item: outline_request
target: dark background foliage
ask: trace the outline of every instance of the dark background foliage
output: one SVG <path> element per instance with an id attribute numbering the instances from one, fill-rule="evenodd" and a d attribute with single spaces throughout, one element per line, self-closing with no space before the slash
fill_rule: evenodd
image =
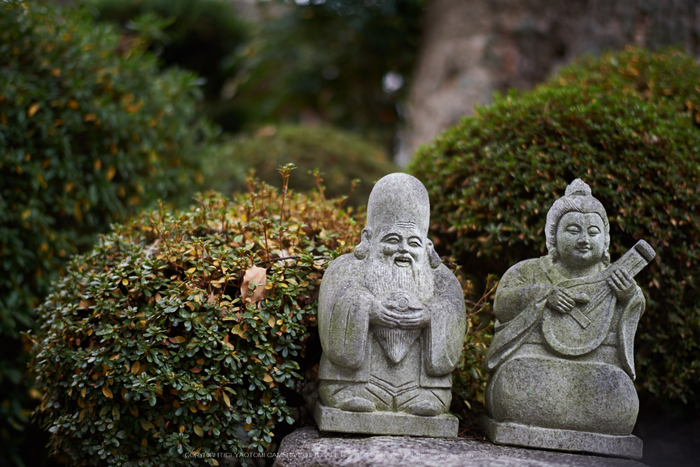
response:
<path id="1" fill-rule="evenodd" d="M 148 40 L 149 50 L 159 56 L 162 68 L 175 66 L 195 72 L 200 77 L 205 99 L 203 109 L 210 118 L 229 131 L 237 131 L 244 123 L 237 114 L 241 112 L 220 97 L 227 81 L 242 70 L 241 51 L 249 40 L 252 26 L 238 13 L 232 3 L 218 0 L 90 0 L 86 2 L 98 21 L 119 24 L 125 41 L 140 38 Z"/>
<path id="2" fill-rule="evenodd" d="M 98 232 L 106 231 L 111 223 L 129 217 L 144 203 L 189 192 L 197 185 L 198 167 L 191 155 L 209 132 L 195 110 L 195 100 L 199 93 L 192 74 L 175 71 L 160 72 L 153 58 L 135 48 L 120 48 L 119 37 L 109 26 L 97 26 L 75 11 L 59 11 L 53 6 L 38 4 L 31 6 L 5 1 L 0 9 L 0 262 L 3 271 L 0 277 L 0 431 L 3 455 L 15 456 L 21 444 L 21 434 L 30 406 L 24 351 L 29 343 L 19 335 L 33 326 L 33 308 L 46 295 L 50 282 L 59 276 L 70 256 L 91 246 Z"/>
<path id="3" fill-rule="evenodd" d="M 225 131 L 236 132 L 270 123 L 323 123 L 354 131 L 379 144 L 389 153 L 395 148 L 404 117 L 399 103 L 405 98 L 419 44 L 425 0 L 331 0 L 302 4 L 281 0 L 262 2 L 252 18 L 244 18 L 232 3 L 218 0 L 190 1 L 144 0 L 87 0 L 97 19 L 119 23 L 126 37 L 137 31 L 146 34 L 151 40 L 151 50 L 159 53 L 164 66 L 175 65 L 195 71 L 205 79 L 206 103 L 205 110 Z"/>
<path id="4" fill-rule="evenodd" d="M 247 52 L 250 62 L 248 74 L 233 99 L 249 111 L 249 119 L 255 122 L 317 120 L 359 132 L 390 150 L 395 142 L 395 135 L 401 124 L 398 105 L 407 90 L 411 72 L 419 44 L 421 25 L 420 21 L 424 0 L 328 0 L 324 2 L 310 2 L 305 5 L 289 5 L 288 11 L 264 23 L 259 34 L 260 40 Z M 398 82 L 390 83 L 389 73 L 404 83 L 397 89 Z"/>
<path id="5" fill-rule="evenodd" d="M 700 145 L 700 89 L 700 68 L 691 57 L 675 51 L 652 53 L 637 48 L 583 60 L 576 65 L 562 70 L 548 82 L 531 92 L 514 92 L 496 98 L 494 105 L 478 109 L 476 116 L 467 118 L 422 149 L 410 168 L 424 180 L 430 192 L 438 248 L 456 255 L 466 270 L 482 281 L 488 273 L 502 275 L 511 264 L 546 253 L 543 227 L 547 210 L 574 178 L 583 178 L 606 208 L 611 226 L 611 255 L 614 260 L 643 238 L 656 249 L 657 257 L 636 279 L 647 297 L 647 310 L 640 322 L 636 340 L 637 385 L 642 397 L 670 401 L 698 409 L 700 316 L 697 272 L 700 268 L 700 200 L 697 188 L 700 181 L 700 161 L 697 156 Z"/>

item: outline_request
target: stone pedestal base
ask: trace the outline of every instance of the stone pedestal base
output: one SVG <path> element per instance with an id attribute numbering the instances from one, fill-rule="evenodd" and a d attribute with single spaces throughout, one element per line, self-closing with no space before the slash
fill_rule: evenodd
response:
<path id="1" fill-rule="evenodd" d="M 314 407 L 314 417 L 321 431 L 349 433 L 429 437 L 441 438 L 446 437 L 457 437 L 458 431 L 458 420 L 454 415 L 444 414 L 437 416 L 418 416 L 400 412 L 377 411 L 373 412 L 349 412 L 325 406 L 317 401 Z"/>
<path id="2" fill-rule="evenodd" d="M 481 416 L 480 421 L 481 427 L 489 439 L 496 444 L 501 444 L 557 450 L 583 452 L 638 459 L 642 457 L 643 441 L 634 435 L 622 436 L 570 430 L 545 428 L 510 422 L 498 422 L 487 416 Z"/>
<path id="3" fill-rule="evenodd" d="M 442 439 L 420 437 L 345 435 L 341 437 L 321 433 L 313 427 L 304 427 L 295 431 L 283 439 L 276 457 L 275 467 L 497 467 L 646 467 L 642 463 L 628 459 L 550 451 L 498 445 L 475 439 L 458 438 Z"/>

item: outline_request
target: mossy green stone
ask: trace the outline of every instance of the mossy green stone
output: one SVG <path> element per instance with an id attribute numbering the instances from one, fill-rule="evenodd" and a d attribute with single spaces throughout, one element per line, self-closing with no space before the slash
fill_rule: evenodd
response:
<path id="1" fill-rule="evenodd" d="M 545 231 L 549 255 L 539 258 L 522 261 L 509 269 L 499 284 L 494 305 L 497 320 L 495 336 L 486 355 L 486 368 L 491 373 L 485 394 L 488 416 L 482 419 L 482 426 L 491 440 L 498 443 L 553 449 L 581 451 L 627 457 L 642 458 L 642 441 L 631 435 L 638 414 L 639 402 L 634 385 L 633 341 L 637 325 L 645 306 L 643 294 L 632 278 L 655 256 L 654 250 L 642 240 L 612 265 L 607 251 L 610 241 L 609 226 L 605 209 L 584 182 L 577 179 L 566 190 L 566 194 L 554 203 L 548 213 Z"/>
<path id="2" fill-rule="evenodd" d="M 459 362 L 466 325 L 465 303 L 459 281 L 441 262 L 427 236 L 430 209 L 427 191 L 417 179 L 407 174 L 395 173 L 382 178 L 375 186 L 370 195 L 367 212 L 367 225 L 353 254 L 346 254 L 333 261 L 324 275 L 320 291 L 318 317 L 319 331 L 323 352 L 319 368 L 319 393 L 321 401 L 314 414 L 321 430 L 360 433 L 440 437 L 457 435 L 457 418 L 447 414 L 451 400 L 451 374 Z"/>

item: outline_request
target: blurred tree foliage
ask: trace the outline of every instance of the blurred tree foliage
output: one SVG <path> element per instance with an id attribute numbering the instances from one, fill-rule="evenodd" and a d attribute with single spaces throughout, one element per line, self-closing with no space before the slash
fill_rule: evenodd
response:
<path id="1" fill-rule="evenodd" d="M 0 14 L 0 270 L 0 465 L 8 457 L 20 462 L 20 451 L 29 465 L 37 465 L 36 450 L 21 447 L 29 409 L 33 405 L 25 373 L 28 341 L 20 336 L 34 325 L 34 307 L 46 295 L 50 282 L 59 275 L 71 255 L 91 247 L 97 233 L 107 230 L 112 222 L 127 218 L 141 206 L 159 198 L 185 195 L 201 178 L 194 150 L 210 135 L 209 129 L 196 112 L 196 99 L 200 95 L 193 73 L 158 70 L 155 58 L 141 49 L 136 42 L 124 46 L 113 27 L 95 24 L 84 14 L 42 2 L 3 1 Z"/>
<path id="2" fill-rule="evenodd" d="M 308 191 L 320 188 L 320 180 L 325 185 L 324 194 L 326 198 L 348 196 L 348 202 L 355 206 L 365 206 L 370 192 L 376 180 L 389 173 L 399 171 L 398 167 L 390 161 L 380 147 L 369 143 L 353 134 L 322 125 L 307 127 L 300 125 L 269 125 L 259 129 L 253 134 L 240 136 L 209 147 L 203 158 L 203 170 L 206 188 L 220 191 L 226 194 L 248 191 L 246 178 L 249 171 L 254 168 L 256 177 L 270 184 L 279 185 L 280 179 L 278 168 L 288 163 L 296 164 L 294 173 L 289 182 L 289 187 L 297 191 Z"/>
<path id="3" fill-rule="evenodd" d="M 207 112 L 224 130 L 234 132 L 279 122 L 320 122 L 355 131 L 391 149 L 404 117 L 399 104 L 405 95 L 421 35 L 421 16 L 426 0 L 344 0 L 306 1 L 276 0 L 258 3 L 257 20 L 246 24 L 233 1 L 215 0 L 83 0 L 93 7 L 97 18 L 119 23 L 127 35 L 134 29 L 152 38 L 151 50 L 160 54 L 164 65 L 176 65 L 195 71 L 206 80 Z"/>
<path id="4" fill-rule="evenodd" d="M 418 47 L 421 33 L 421 15 L 426 0 L 335 0 L 294 2 L 277 0 L 287 6 L 283 13 L 269 14 L 272 18 L 261 22 L 256 41 L 247 50 L 247 70 L 230 89 L 236 103 L 248 113 L 247 118 L 254 122 L 319 120 L 340 127 L 357 131 L 389 148 L 393 145 L 395 135 L 402 121 L 399 103 L 404 97 Z M 270 1 L 269 10 L 278 5 Z"/>
<path id="5" fill-rule="evenodd" d="M 177 66 L 195 72 L 202 78 L 206 113 L 220 124 L 230 130 L 238 130 L 242 122 L 235 109 L 231 109 L 230 102 L 221 99 L 221 93 L 226 81 L 240 71 L 241 59 L 240 50 L 250 37 L 250 25 L 239 15 L 232 1 L 222 0 L 85 0 L 96 19 L 120 24 L 126 40 L 135 33 L 150 40 L 149 49 L 161 57 L 163 67 Z"/>

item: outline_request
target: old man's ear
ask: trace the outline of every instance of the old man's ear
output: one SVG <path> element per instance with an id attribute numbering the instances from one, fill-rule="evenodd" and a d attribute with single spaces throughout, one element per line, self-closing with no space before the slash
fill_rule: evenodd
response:
<path id="1" fill-rule="evenodd" d="M 434 248 L 434 245 L 432 241 L 428 240 L 427 243 L 427 250 L 429 263 L 431 268 L 435 269 L 441 265 L 441 260 Z"/>
<path id="2" fill-rule="evenodd" d="M 370 228 L 366 228 L 362 230 L 361 237 L 361 241 L 354 250 L 354 254 L 357 259 L 362 260 L 366 259 L 368 257 L 370 250 L 370 244 L 372 232 Z"/>

